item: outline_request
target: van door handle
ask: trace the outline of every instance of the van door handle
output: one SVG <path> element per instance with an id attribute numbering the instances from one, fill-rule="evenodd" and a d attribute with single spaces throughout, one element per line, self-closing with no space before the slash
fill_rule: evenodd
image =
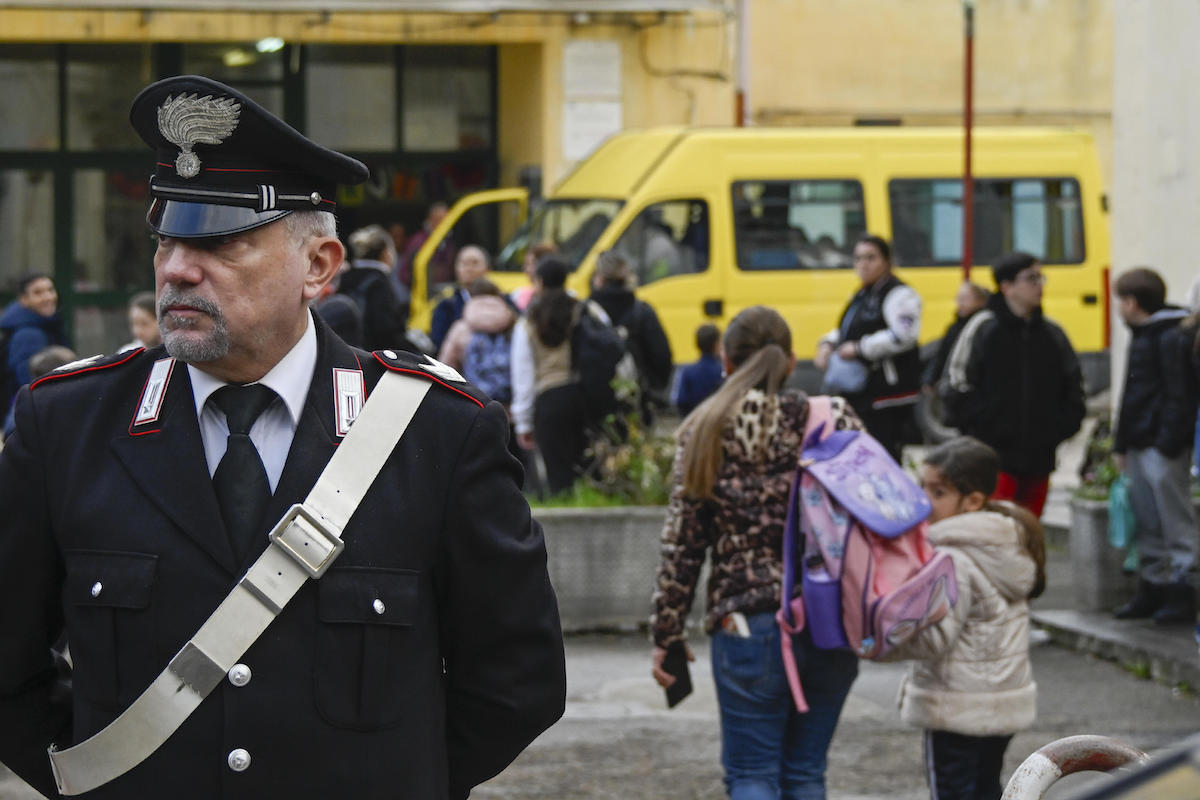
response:
<path id="1" fill-rule="evenodd" d="M 702 305 L 703 312 L 706 316 L 713 317 L 719 317 L 723 315 L 723 301 L 719 299 L 710 299 L 704 301 Z"/>
<path id="2" fill-rule="evenodd" d="M 1098 302 L 1098 296 L 1095 294 L 1085 294 L 1081 297 L 1083 305 L 1096 305 Z"/>

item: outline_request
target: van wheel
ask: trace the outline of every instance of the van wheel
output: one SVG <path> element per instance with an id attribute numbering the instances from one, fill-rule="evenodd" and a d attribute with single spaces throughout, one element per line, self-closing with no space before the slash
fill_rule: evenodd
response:
<path id="1" fill-rule="evenodd" d="M 929 444 L 940 444 L 961 434 L 957 429 L 946 425 L 941 421 L 940 400 L 935 396 L 922 392 L 917 403 L 914 414 L 919 429 L 925 442 Z"/>

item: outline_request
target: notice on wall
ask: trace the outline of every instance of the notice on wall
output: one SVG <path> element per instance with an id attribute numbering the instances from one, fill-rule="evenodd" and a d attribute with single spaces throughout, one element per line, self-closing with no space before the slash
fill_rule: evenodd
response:
<path id="1" fill-rule="evenodd" d="M 570 40 L 563 45 L 563 77 L 564 95 L 569 100 L 585 98 L 590 99 L 619 99 L 621 95 L 621 58 L 620 45 L 616 40 Z"/>
<path id="2" fill-rule="evenodd" d="M 622 104 L 618 101 L 568 101 L 564 103 L 563 124 L 563 149 L 564 157 L 569 160 L 578 160 L 587 156 L 609 136 L 620 131 L 622 126 Z"/>

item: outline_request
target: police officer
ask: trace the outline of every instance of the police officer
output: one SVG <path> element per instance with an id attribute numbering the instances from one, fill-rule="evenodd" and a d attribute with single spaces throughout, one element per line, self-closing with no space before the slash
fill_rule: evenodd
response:
<path id="1" fill-rule="evenodd" d="M 15 434 L 0 456 L 0 760 L 42 792 L 106 797 L 247 798 L 459 798 L 502 769 L 563 711 L 565 684 L 561 634 L 541 533 L 520 492 L 521 469 L 507 451 L 505 412 L 437 361 L 400 352 L 355 350 L 330 333 L 307 308 L 344 259 L 333 225 L 337 185 L 364 182 L 368 172 L 360 162 L 314 144 L 232 88 L 194 75 L 156 82 L 135 98 L 130 121 L 157 154 L 148 221 L 158 238 L 155 271 L 162 346 L 71 364 L 19 393 Z M 322 473 L 339 447 L 358 447 L 350 426 L 373 396 L 399 381 L 424 393 L 400 442 L 368 470 L 358 458 L 341 472 L 347 495 L 363 494 L 340 534 L 345 550 L 319 561 L 302 551 L 335 543 L 321 523 L 290 523 L 271 545 L 267 531 L 327 477 Z M 72 689 L 63 693 L 49 647 L 65 629 L 74 665 Z M 292 595 L 281 598 L 271 582 L 278 576 L 301 574 Z M 233 646 L 255 624 L 262 628 L 244 650 Z"/>

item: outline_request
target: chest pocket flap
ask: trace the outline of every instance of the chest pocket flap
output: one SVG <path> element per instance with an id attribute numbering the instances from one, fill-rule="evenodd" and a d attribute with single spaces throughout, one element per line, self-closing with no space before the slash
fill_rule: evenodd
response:
<path id="1" fill-rule="evenodd" d="M 322 622 L 336 624 L 369 624 L 406 627 L 414 624 L 417 609 L 419 572 L 412 570 L 353 567 L 335 568 L 325 574 L 318 582 L 319 604 L 318 615 Z"/>
<path id="2" fill-rule="evenodd" d="M 151 554 L 87 550 L 71 550 L 64 553 L 67 569 L 65 597 L 67 603 L 80 606 L 134 609 L 144 609 L 149 605 L 155 581 L 158 556 Z"/>

